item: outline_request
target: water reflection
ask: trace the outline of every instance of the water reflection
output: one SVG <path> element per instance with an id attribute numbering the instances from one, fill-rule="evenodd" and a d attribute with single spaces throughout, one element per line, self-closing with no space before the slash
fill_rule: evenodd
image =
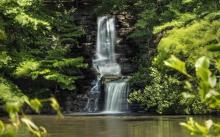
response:
<path id="1" fill-rule="evenodd" d="M 49 133 L 49 137 L 189 137 L 188 133 L 184 129 L 179 126 L 179 123 L 186 120 L 188 117 L 172 116 L 167 117 L 165 116 L 149 116 L 145 117 L 141 116 L 137 117 L 124 117 L 126 116 L 121 117 L 117 116 L 118 117 L 107 116 L 103 117 L 99 116 L 95 117 L 67 117 L 64 119 L 58 121 L 55 117 L 49 116 L 43 116 L 39 117 L 34 117 L 35 122 L 41 125 L 43 125 L 47 128 Z M 27 137 L 27 134 L 23 131 L 21 131 L 20 136 L 23 137 Z M 209 119 L 206 117 L 199 117 L 196 119 L 201 120 Z"/>

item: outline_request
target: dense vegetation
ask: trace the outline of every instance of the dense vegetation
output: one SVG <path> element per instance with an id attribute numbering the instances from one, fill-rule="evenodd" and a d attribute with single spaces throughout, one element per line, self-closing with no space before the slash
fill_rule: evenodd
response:
<path id="1" fill-rule="evenodd" d="M 182 93 L 189 91 L 189 88 L 183 84 L 186 78 L 168 69 L 163 65 L 165 60 L 174 55 L 186 61 L 187 70 L 190 70 L 190 74 L 194 75 L 194 62 L 201 56 L 205 55 L 211 59 L 219 59 L 219 55 L 218 51 L 219 47 L 219 29 L 220 25 L 219 18 L 219 1 L 215 0 L 207 1 L 184 0 L 180 1 L 145 2 L 139 3 L 142 8 L 144 5 L 144 10 L 140 12 L 136 25 L 136 31 L 132 34 L 132 37 L 137 37 L 141 38 L 148 37 L 153 38 L 156 43 L 147 43 L 146 46 L 157 45 L 157 53 L 151 60 L 151 62 L 146 65 L 141 65 L 139 71 L 136 73 L 131 81 L 133 88 L 137 90 L 130 95 L 130 101 L 140 102 L 147 111 L 161 113 L 174 113 L 197 114 L 207 113 L 209 110 L 205 104 L 199 98 L 191 99 L 187 99 L 182 96 Z M 139 62 L 144 62 L 147 58 L 141 58 Z M 194 94 L 198 95 L 198 92 L 191 90 Z M 194 78 L 193 82 L 196 83 L 198 80 Z M 148 6 L 152 4 L 152 8 Z M 140 64 L 146 64 L 145 62 Z"/>
<path id="2" fill-rule="evenodd" d="M 72 54 L 71 50 L 76 47 L 78 43 L 77 39 L 84 34 L 83 30 L 80 26 L 76 26 L 71 16 L 75 9 L 65 9 L 60 2 L 50 6 L 46 5 L 40 0 L 0 0 L 0 41 L 0 71 L 1 69 L 0 78 L 0 89 L 1 93 L 0 98 L 4 100 L 12 96 L 24 93 L 27 95 L 35 97 L 48 97 L 56 92 L 60 90 L 75 90 L 75 82 L 80 76 L 78 72 L 82 69 L 87 67 L 87 64 L 83 63 L 83 57 Z"/>
<path id="3" fill-rule="evenodd" d="M 174 56 L 172 56 L 169 60 L 165 61 L 165 64 L 170 67 L 174 69 L 175 69 L 188 77 L 186 84 L 190 92 L 188 92 L 184 93 L 186 99 L 187 98 L 195 99 L 197 95 L 201 100 L 202 101 L 207 104 L 208 107 L 214 109 L 219 109 L 220 100 L 219 87 L 219 79 L 210 69 L 210 65 L 211 63 L 209 58 L 205 56 L 201 57 L 196 61 L 195 66 L 195 70 L 196 74 L 195 76 L 191 76 L 186 70 L 185 62 L 183 62 Z M 203 123 L 205 124 L 200 124 L 193 120 L 193 118 L 191 118 L 185 123 L 181 123 L 182 127 L 183 126 L 191 132 L 191 135 L 201 136 L 210 137 L 208 136 L 214 137 L 218 137 L 219 135 L 220 126 L 219 123 L 215 123 L 211 120 L 208 120 Z M 194 83 L 194 79 L 197 79 L 196 88 L 193 90 L 197 90 L 197 94 L 192 93 L 193 88 L 192 84 L 194 84 Z M 219 61 L 213 60 L 215 61 L 214 70 L 218 70 L 219 72 Z M 189 81 L 193 81 L 191 84 Z"/>

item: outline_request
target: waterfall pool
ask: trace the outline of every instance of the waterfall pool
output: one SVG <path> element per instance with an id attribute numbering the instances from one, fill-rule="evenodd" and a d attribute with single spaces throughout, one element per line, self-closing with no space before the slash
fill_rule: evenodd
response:
<path id="1" fill-rule="evenodd" d="M 179 125 L 180 122 L 186 121 L 189 116 L 125 116 L 121 115 L 115 116 L 94 116 L 88 115 L 90 116 L 67 116 L 63 119 L 58 119 L 54 116 L 33 116 L 33 120 L 38 124 L 46 127 L 48 131 L 49 137 L 188 137 L 190 136 L 186 130 Z M 207 120 L 210 118 L 216 121 L 220 121 L 220 118 L 205 116 L 195 116 L 194 118 L 199 121 Z M 29 135 L 22 130 L 21 130 L 19 134 L 22 137 L 26 137 Z"/>

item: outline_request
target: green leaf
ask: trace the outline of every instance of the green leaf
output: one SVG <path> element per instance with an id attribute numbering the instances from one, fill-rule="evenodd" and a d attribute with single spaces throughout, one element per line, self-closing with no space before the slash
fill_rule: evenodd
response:
<path id="1" fill-rule="evenodd" d="M 216 86 L 217 80 L 216 76 L 211 76 L 213 77 L 209 77 L 208 79 L 209 85 L 212 87 L 210 88 L 214 88 Z"/>
<path id="2" fill-rule="evenodd" d="M 4 31 L 1 29 L 0 30 L 0 41 L 2 41 L 6 39 L 6 35 Z"/>
<path id="3" fill-rule="evenodd" d="M 207 47 L 209 51 L 215 52 L 219 52 L 220 50 L 220 44 L 217 45 L 216 43 L 215 45 L 211 45 Z"/>
<path id="4" fill-rule="evenodd" d="M 47 132 L 46 132 L 45 128 L 41 127 L 39 127 L 28 118 L 26 117 L 25 117 L 20 120 L 26 125 L 29 132 L 38 137 L 46 137 Z"/>
<path id="5" fill-rule="evenodd" d="M 202 57 L 201 57 L 196 61 L 195 66 L 196 70 L 198 68 L 203 68 L 208 69 L 210 65 L 210 62 L 208 58 L 204 56 Z"/>
<path id="6" fill-rule="evenodd" d="M 57 113 L 59 117 L 62 117 L 62 114 L 60 110 L 60 106 L 56 99 L 54 98 L 50 98 L 51 105 L 52 107 Z"/>
<path id="7" fill-rule="evenodd" d="M 200 58 L 196 61 L 195 65 L 197 78 L 198 77 L 201 78 L 204 82 L 208 82 L 209 80 L 210 75 L 211 77 L 211 72 L 209 70 L 210 63 L 208 58 L 204 56 Z"/>
<path id="8" fill-rule="evenodd" d="M 3 133 L 5 129 L 5 127 L 4 123 L 0 120 L 0 136 L 2 132 Z"/>
<path id="9" fill-rule="evenodd" d="M 14 124 L 14 125 L 18 125 L 19 124 L 18 119 L 18 115 L 21 110 L 21 108 L 23 104 L 22 102 L 18 101 L 10 101 L 6 102 L 6 111 L 8 112 L 10 119 Z"/>
<path id="10" fill-rule="evenodd" d="M 9 63 L 12 59 L 9 55 L 8 57 L 8 53 L 4 51 L 0 53 L 0 67 L 3 67 Z"/>
<path id="11" fill-rule="evenodd" d="M 16 130 L 17 130 L 14 125 L 8 124 L 5 126 L 5 130 L 3 134 L 2 132 L 2 137 L 16 137 Z"/>
<path id="12" fill-rule="evenodd" d="M 182 95 L 185 99 L 194 98 L 195 98 L 195 95 L 189 93 L 183 92 Z"/>
<path id="13" fill-rule="evenodd" d="M 206 99 L 211 98 L 217 96 L 219 96 L 220 94 L 220 93 L 215 90 L 211 90 L 206 94 L 205 98 L 206 96 Z"/>
<path id="14" fill-rule="evenodd" d="M 211 120 L 207 120 L 205 123 L 205 124 L 208 130 L 209 129 L 214 125 L 214 122 Z"/>
<path id="15" fill-rule="evenodd" d="M 220 59 L 216 61 L 216 66 L 219 72 L 220 70 Z"/>
<path id="16" fill-rule="evenodd" d="M 41 102 L 37 99 L 34 99 L 30 100 L 30 104 L 29 102 L 30 107 L 38 113 L 39 113 L 41 108 L 42 108 L 42 106 Z"/>
<path id="17" fill-rule="evenodd" d="M 192 84 L 188 81 L 185 81 L 185 86 L 183 87 L 189 90 L 193 89 L 192 88 Z"/>
<path id="18" fill-rule="evenodd" d="M 20 112 L 21 107 L 22 105 L 20 101 L 10 101 L 6 102 L 6 110 L 9 114 L 12 113 L 16 113 Z"/>
<path id="19" fill-rule="evenodd" d="M 193 0 L 182 0 L 183 5 L 184 4 L 188 4 L 193 2 Z"/>
<path id="20" fill-rule="evenodd" d="M 191 77 L 187 72 L 186 70 L 185 63 L 177 58 L 173 55 L 168 59 L 169 60 L 164 61 L 165 65 L 174 69 L 175 69 L 189 77 Z"/>
<path id="21" fill-rule="evenodd" d="M 28 76 L 32 73 L 31 72 L 35 71 L 40 67 L 40 63 L 36 61 L 30 60 L 25 61 L 21 62 L 17 68 L 16 69 L 15 75 L 19 77 Z"/>

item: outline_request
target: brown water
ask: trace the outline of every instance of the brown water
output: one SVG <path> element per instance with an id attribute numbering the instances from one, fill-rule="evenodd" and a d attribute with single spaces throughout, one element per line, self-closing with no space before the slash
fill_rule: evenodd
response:
<path id="1" fill-rule="evenodd" d="M 178 124 L 181 122 L 186 121 L 188 117 L 184 116 L 68 116 L 63 119 L 59 119 L 59 121 L 56 117 L 50 116 L 34 116 L 33 119 L 36 123 L 42 125 L 46 127 L 49 133 L 49 137 L 189 137 L 189 133 Z M 197 117 L 194 118 L 200 121 L 207 120 L 209 117 Z M 23 137 L 29 137 L 25 133 L 21 131 L 20 135 Z"/>

